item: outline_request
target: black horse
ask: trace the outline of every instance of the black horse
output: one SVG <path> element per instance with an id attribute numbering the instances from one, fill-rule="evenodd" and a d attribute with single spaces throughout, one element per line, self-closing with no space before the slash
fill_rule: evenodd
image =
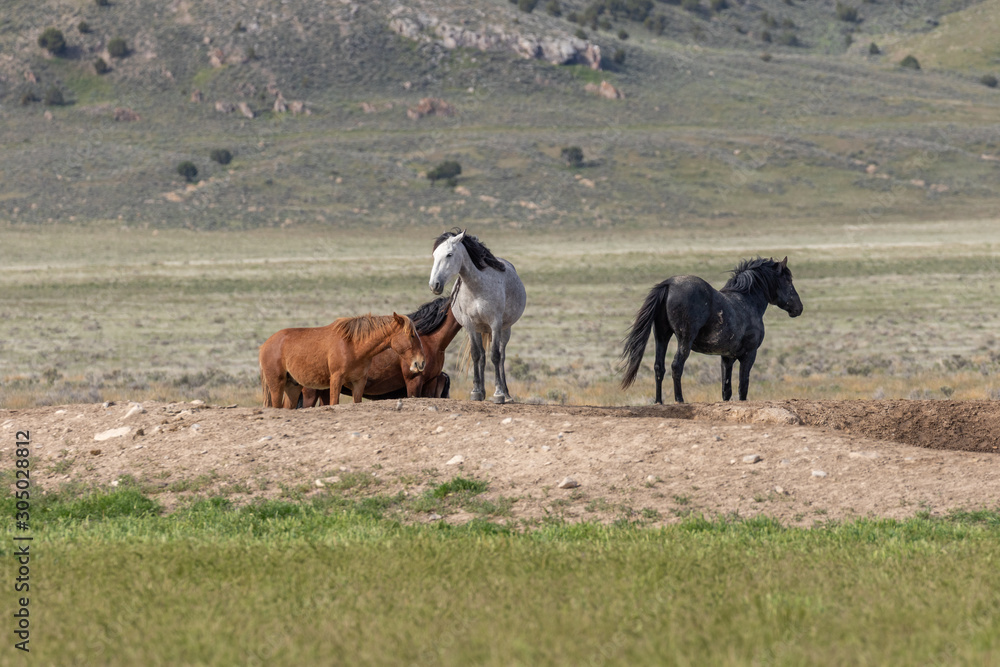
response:
<path id="1" fill-rule="evenodd" d="M 676 402 L 683 403 L 681 380 L 685 362 L 691 351 L 722 356 L 722 395 L 725 402 L 732 396 L 732 369 L 735 361 L 740 360 L 739 398 L 746 401 L 751 367 L 764 337 L 763 315 L 768 304 L 774 304 L 796 318 L 802 313 L 803 307 L 792 281 L 786 258 L 780 262 L 759 258 L 742 261 L 732 272 L 732 277 L 719 292 L 701 278 L 694 276 L 674 276 L 654 286 L 644 301 L 626 338 L 622 356 L 624 375 L 621 385 L 624 390 L 634 382 L 652 327 L 656 344 L 655 372 L 656 386 L 656 403 L 662 404 L 662 383 L 665 373 L 665 355 L 671 336 L 676 334 L 678 341 L 677 351 L 671 366 Z"/>

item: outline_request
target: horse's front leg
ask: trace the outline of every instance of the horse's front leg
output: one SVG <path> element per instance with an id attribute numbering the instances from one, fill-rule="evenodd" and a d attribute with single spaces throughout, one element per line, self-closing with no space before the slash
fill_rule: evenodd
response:
<path id="1" fill-rule="evenodd" d="M 502 404 L 506 401 L 505 392 L 502 383 L 502 364 L 503 356 L 501 351 L 502 341 L 502 331 L 499 326 L 492 327 L 492 336 L 490 353 L 491 361 L 494 367 L 495 375 L 495 392 L 492 398 L 493 403 Z"/>
<path id="2" fill-rule="evenodd" d="M 730 401 L 732 394 L 732 372 L 733 366 L 736 360 L 735 358 L 723 356 L 721 357 L 722 381 L 722 397 L 723 401 Z"/>
<path id="3" fill-rule="evenodd" d="M 471 400 L 476 401 L 481 401 L 485 399 L 484 381 L 485 369 L 485 351 L 481 334 L 473 330 L 469 330 L 468 334 L 470 338 L 470 347 L 473 365 L 473 388 L 471 394 Z"/>
<path id="4" fill-rule="evenodd" d="M 338 405 L 340 401 L 341 390 L 344 384 L 344 379 L 341 373 L 334 373 L 330 375 L 330 405 Z"/>
<path id="5" fill-rule="evenodd" d="M 747 400 L 750 372 L 753 366 L 757 352 L 755 348 L 739 359 L 740 363 L 739 382 L 739 399 L 743 401 Z"/>
<path id="6" fill-rule="evenodd" d="M 690 353 L 691 345 L 691 341 L 682 341 L 678 336 L 678 347 L 674 358 L 672 362 L 671 368 L 675 394 L 675 400 L 678 404 L 684 402 L 681 386 L 681 379 L 686 361 Z"/>
<path id="7" fill-rule="evenodd" d="M 506 401 L 512 400 L 507 383 L 505 370 L 506 348 L 510 338 L 511 332 L 511 327 L 501 330 L 500 345 L 500 360 L 498 368 L 499 374 L 499 387 L 502 391 Z"/>

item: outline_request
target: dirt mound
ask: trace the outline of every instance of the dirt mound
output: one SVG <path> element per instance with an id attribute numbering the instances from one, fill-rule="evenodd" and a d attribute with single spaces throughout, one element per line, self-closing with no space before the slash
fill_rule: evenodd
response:
<path id="1" fill-rule="evenodd" d="M 997 454 L 1000 404 L 989 402 L 901 401 L 776 402 L 618 407 L 494 404 L 452 400 L 410 399 L 294 411 L 165 403 L 83 405 L 0 411 L 0 452 L 13 448 L 15 431 L 30 430 L 34 460 L 31 476 L 35 486 L 52 491 L 66 484 L 113 485 L 127 477 L 170 509 L 192 497 L 223 495 L 240 504 L 256 498 L 298 497 L 321 493 L 396 497 L 402 519 L 465 521 L 484 511 L 484 504 L 434 510 L 406 501 L 458 475 L 488 480 L 491 520 L 529 520 L 555 516 L 570 520 L 644 519 L 654 522 L 677 521 L 688 513 L 753 515 L 765 514 L 795 525 L 857 516 L 908 517 L 919 511 L 942 513 L 956 509 L 995 508 L 1000 494 L 1000 459 Z M 557 487 L 567 475 L 581 484 L 571 490 Z"/>

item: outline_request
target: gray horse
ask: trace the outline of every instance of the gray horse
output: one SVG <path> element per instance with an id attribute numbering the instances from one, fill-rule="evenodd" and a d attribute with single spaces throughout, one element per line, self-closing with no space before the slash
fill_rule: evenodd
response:
<path id="1" fill-rule="evenodd" d="M 494 365 L 496 386 L 493 401 L 501 404 L 511 399 L 507 385 L 504 366 L 506 346 L 509 340 L 512 326 L 522 315 L 526 302 L 526 293 L 513 265 L 508 261 L 494 256 L 476 237 L 456 228 L 442 234 L 435 240 L 429 286 L 434 294 L 441 295 L 447 282 L 455 275 L 459 275 L 452 293 L 452 310 L 456 319 L 466 330 L 470 339 L 474 373 L 471 400 L 484 401 L 485 345 L 490 345 L 491 359 Z"/>

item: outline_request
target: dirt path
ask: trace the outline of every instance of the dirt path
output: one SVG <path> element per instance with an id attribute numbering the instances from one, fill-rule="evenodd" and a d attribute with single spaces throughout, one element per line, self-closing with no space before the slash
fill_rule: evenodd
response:
<path id="1" fill-rule="evenodd" d="M 630 408 L 492 404 L 453 400 L 416 399 L 295 411 L 161 403 L 65 406 L 0 412 L 0 454 L 12 461 L 16 430 L 31 430 L 34 484 L 50 491 L 70 483 L 109 485 L 127 474 L 137 479 L 169 509 L 192 495 L 226 494 L 236 502 L 298 493 L 393 494 L 403 491 L 412 496 L 459 475 L 489 481 L 486 498 L 502 504 L 515 499 L 505 517 L 514 520 L 559 516 L 572 520 L 630 517 L 669 522 L 689 512 L 772 516 L 790 524 L 809 525 L 818 520 L 871 516 L 903 518 L 924 510 L 939 515 L 955 509 L 998 508 L 1000 499 L 1000 402 L 898 401 L 788 402 L 651 406 Z M 443 519 L 460 523 L 475 515 L 456 506 Z M 567 475 L 580 483 L 576 489 L 556 488 Z M 406 518 L 422 522 L 433 518 L 414 511 Z"/>

